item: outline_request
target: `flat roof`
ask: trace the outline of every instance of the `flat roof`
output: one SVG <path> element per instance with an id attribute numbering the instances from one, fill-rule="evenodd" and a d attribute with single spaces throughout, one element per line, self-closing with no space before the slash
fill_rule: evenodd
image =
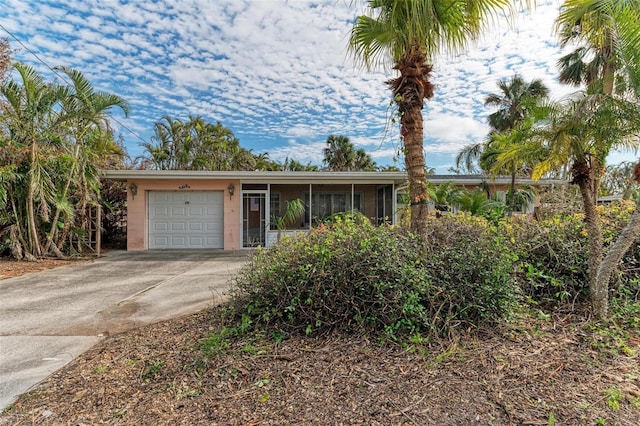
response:
<path id="1" fill-rule="evenodd" d="M 120 181 L 134 180 L 171 179 L 224 180 L 238 180 L 245 183 L 307 184 L 311 183 L 356 184 L 404 184 L 407 180 L 407 172 L 365 172 L 361 171 L 349 172 L 314 171 L 206 171 L 162 170 L 128 170 L 103 170 L 102 174 L 105 178 Z M 484 181 L 491 184 L 498 184 L 509 185 L 511 181 L 511 176 L 499 176 L 494 178 L 484 175 L 433 175 L 427 176 L 427 180 L 436 184 L 451 182 L 461 185 L 477 185 Z M 569 180 L 557 179 L 542 179 L 538 181 L 518 177 L 517 181 L 518 185 L 562 185 L 567 184 Z"/>

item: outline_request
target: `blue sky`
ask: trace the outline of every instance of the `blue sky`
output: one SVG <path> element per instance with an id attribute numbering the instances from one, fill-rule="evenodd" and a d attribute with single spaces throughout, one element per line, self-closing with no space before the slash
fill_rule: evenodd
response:
<path id="1" fill-rule="evenodd" d="M 381 69 L 372 73 L 358 68 L 347 54 L 347 39 L 355 16 L 362 13 L 362 1 L 343 0 L 246 0 L 160 0 L 148 1 L 102 0 L 0 0 L 0 23 L 50 66 L 63 65 L 79 69 L 97 88 L 123 96 L 132 106 L 128 119 L 115 112 L 114 128 L 123 136 L 128 153 L 134 158 L 142 153 L 140 142 L 151 138 L 154 123 L 166 115 L 185 119 L 190 115 L 200 115 L 212 122 L 219 121 L 234 132 L 243 147 L 268 154 L 272 159 L 283 161 L 287 157 L 319 164 L 327 137 L 332 134 L 346 135 L 359 148 L 365 148 L 380 165 L 392 164 L 400 146 L 398 127 L 390 124 L 390 94 L 383 82 L 394 75 Z M 481 141 L 487 134 L 486 116 L 492 111 L 482 105 L 486 94 L 497 91 L 496 81 L 519 73 L 527 79 L 540 78 L 550 87 L 552 96 L 557 99 L 575 90 L 557 83 L 555 63 L 561 54 L 551 30 L 561 2 L 540 0 L 535 11 L 518 16 L 513 29 L 500 22 L 464 54 L 442 56 L 435 61 L 433 81 L 436 85 L 435 97 L 426 103 L 423 113 L 425 121 L 425 153 L 427 165 L 444 174 L 454 163 L 455 156 L 464 145 Z M 13 59 L 28 63 L 52 79 L 52 73 L 32 55 L 0 28 L 0 37 L 7 36 L 15 50 Z M 631 154 L 615 154 L 609 162 L 620 162 Z"/>

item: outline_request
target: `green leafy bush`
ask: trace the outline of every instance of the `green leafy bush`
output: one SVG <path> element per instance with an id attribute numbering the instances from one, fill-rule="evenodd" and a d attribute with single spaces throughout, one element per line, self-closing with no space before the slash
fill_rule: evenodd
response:
<path id="1" fill-rule="evenodd" d="M 525 295 L 537 303 L 552 304 L 586 300 L 588 296 L 588 239 L 583 214 L 577 213 L 553 217 L 544 221 L 516 220 L 501 225 L 500 232 L 510 236 L 512 249 L 519 257 L 517 280 Z M 640 246 L 636 243 L 631 247 L 611 281 L 612 296 L 638 300 L 640 293 L 638 286 L 640 279 Z M 614 242 L 622 228 L 626 225 L 633 210 L 631 202 L 598 207 L 601 220 L 605 252 L 608 246 Z"/>
<path id="2" fill-rule="evenodd" d="M 503 317 L 515 303 L 514 288 L 510 281 L 510 264 L 506 248 L 495 234 L 489 236 L 487 224 L 480 230 L 471 225 L 447 220 L 437 222 L 440 241 L 435 241 L 435 233 L 430 236 L 428 244 L 401 228 L 383 226 L 374 228 L 368 221 L 335 216 L 329 226 L 322 225 L 307 236 L 283 240 L 267 250 L 258 250 L 252 261 L 236 278 L 235 302 L 237 314 L 249 317 L 253 325 L 270 327 L 288 332 L 316 333 L 332 329 L 381 332 L 393 337 L 417 333 L 428 334 L 445 334 L 454 326 L 496 321 Z M 478 263 L 469 266 L 467 254 L 470 250 Z M 471 232 L 469 236 L 459 236 L 461 232 Z M 450 232 L 459 235 L 452 238 Z"/>
<path id="3" fill-rule="evenodd" d="M 482 322 L 495 322 L 512 313 L 517 302 L 518 290 L 512 278 L 514 260 L 518 259 L 511 251 L 502 235 L 496 232 L 495 227 L 485 218 L 465 214 L 432 219 L 429 224 L 425 245 L 426 252 L 423 263 L 430 282 L 433 287 L 442 289 L 447 296 L 445 308 L 456 314 L 451 319 L 476 324 Z"/>
<path id="4" fill-rule="evenodd" d="M 428 319 L 421 301 L 427 292 L 428 283 L 419 262 L 419 240 L 389 227 L 377 228 L 367 223 L 334 216 L 330 228 L 323 224 L 308 235 L 291 239 L 285 238 L 267 250 L 258 250 L 252 261 L 236 278 L 236 300 L 239 306 L 237 311 L 250 316 L 254 324 L 271 326 L 291 332 L 315 332 L 334 328 L 348 330 L 362 329 L 383 330 L 388 327 L 408 332 L 416 331 L 427 327 Z"/>
<path id="5" fill-rule="evenodd" d="M 563 303 L 582 300 L 588 296 L 588 276 L 587 239 L 583 217 L 579 213 L 540 221 L 515 220 L 501 229 L 506 233 L 511 233 L 513 251 L 519 255 L 517 281 L 525 296 L 536 303 L 549 304 Z"/>

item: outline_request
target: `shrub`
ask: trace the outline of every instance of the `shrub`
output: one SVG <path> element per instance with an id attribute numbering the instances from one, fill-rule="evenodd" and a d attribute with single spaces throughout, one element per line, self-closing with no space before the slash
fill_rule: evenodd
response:
<path id="1" fill-rule="evenodd" d="M 323 224 L 308 235 L 292 239 L 285 238 L 267 250 L 258 250 L 250 264 L 237 276 L 235 298 L 238 303 L 238 313 L 245 313 L 257 324 L 279 328 L 291 332 L 317 332 L 334 328 L 346 330 L 366 329 L 380 331 L 388 328 L 401 332 L 413 332 L 427 327 L 428 319 L 421 302 L 427 291 L 428 284 L 420 266 L 419 254 L 419 240 L 389 227 L 374 227 L 368 221 L 359 223 L 335 215 L 329 228 Z"/>
<path id="2" fill-rule="evenodd" d="M 585 299 L 588 294 L 588 277 L 587 238 L 583 217 L 579 214 L 572 214 L 540 221 L 513 220 L 509 229 L 502 227 L 503 231 L 512 233 L 512 249 L 518 256 L 517 281 L 524 295 L 536 303 L 549 304 L 563 303 Z"/>
<path id="3" fill-rule="evenodd" d="M 535 302 L 545 304 L 556 304 L 571 301 L 583 302 L 588 297 L 588 240 L 583 214 L 575 213 L 555 217 L 541 221 L 515 220 L 503 226 L 500 231 L 511 237 L 511 247 L 519 256 L 517 280 L 525 295 Z M 636 243 L 630 248 L 612 279 L 611 288 L 613 297 L 619 296 L 634 299 L 639 298 L 638 283 L 640 279 L 640 246 Z M 634 207 L 629 202 L 597 207 L 602 223 L 602 230 L 605 249 L 614 242 L 622 228 L 627 224 Z"/>
<path id="4" fill-rule="evenodd" d="M 381 332 L 393 337 L 410 334 L 445 334 L 455 326 L 497 321 L 509 312 L 515 301 L 515 291 L 510 279 L 510 264 L 506 247 L 495 234 L 490 234 L 485 220 L 482 229 L 450 219 L 434 222 L 438 231 L 431 234 L 426 245 L 417 237 L 400 228 L 384 226 L 374 227 L 369 222 L 337 216 L 333 218 L 330 225 L 322 225 L 307 236 L 283 240 L 267 250 L 258 250 L 252 261 L 237 277 L 234 297 L 237 314 L 250 318 L 254 326 L 264 326 L 291 332 L 322 332 L 332 329 Z"/>
<path id="5" fill-rule="evenodd" d="M 429 224 L 425 245 L 424 265 L 430 282 L 433 287 L 442 289 L 447 296 L 446 308 L 455 314 L 450 319 L 474 324 L 485 322 L 496 322 L 511 314 L 517 302 L 518 290 L 512 278 L 513 263 L 516 259 L 504 239 L 486 219 L 466 214 L 443 216 L 439 219 L 432 219 Z"/>

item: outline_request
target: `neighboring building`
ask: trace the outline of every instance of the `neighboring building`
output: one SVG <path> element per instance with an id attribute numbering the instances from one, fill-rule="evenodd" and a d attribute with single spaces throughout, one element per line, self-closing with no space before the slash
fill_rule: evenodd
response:
<path id="1" fill-rule="evenodd" d="M 390 222 L 396 223 L 398 210 L 403 207 L 397 202 L 406 188 L 406 173 L 399 172 L 239 172 L 128 170 L 106 170 L 104 178 L 127 182 L 127 250 L 207 248 L 230 250 L 260 246 L 268 246 L 276 240 L 278 233 L 271 218 L 283 215 L 287 200 L 302 199 L 307 209 L 299 224 L 288 227 L 287 230 L 308 230 L 318 221 L 335 213 L 356 209 L 376 223 Z M 429 176 L 429 180 L 435 184 L 451 181 L 468 188 L 478 187 L 486 180 L 481 176 L 448 175 L 444 176 Z M 508 189 L 510 178 L 498 178 L 484 184 L 495 194 Z M 565 182 L 561 181 L 536 182 L 519 180 L 520 185 L 546 185 Z"/>

